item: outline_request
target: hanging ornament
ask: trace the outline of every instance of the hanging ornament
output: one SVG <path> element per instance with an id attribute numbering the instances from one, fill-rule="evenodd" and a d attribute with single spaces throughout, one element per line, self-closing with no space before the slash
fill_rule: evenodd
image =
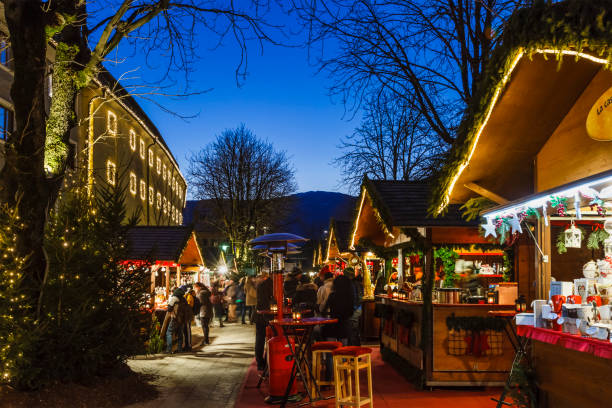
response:
<path id="1" fill-rule="evenodd" d="M 564 231 L 565 241 L 565 248 L 580 248 L 582 241 L 582 234 L 581 230 L 577 228 L 574 224 L 573 219 L 570 227 Z"/>
<path id="2" fill-rule="evenodd" d="M 512 234 L 516 233 L 514 232 L 522 233 L 522 229 L 521 227 L 519 218 L 517 214 L 515 214 L 515 215 L 508 218 L 508 221 L 510 225 L 512 230 Z"/>
<path id="3" fill-rule="evenodd" d="M 580 195 L 578 191 L 576 191 L 574 195 L 574 207 L 577 219 L 581 219 L 582 218 L 581 214 L 580 203 Z"/>
<path id="4" fill-rule="evenodd" d="M 484 237 L 486 238 L 490 235 L 494 237 L 495 239 L 497 236 L 496 229 L 496 225 L 494 224 L 490 218 L 487 218 L 487 222 L 486 224 L 482 224 L 481 227 L 485 230 L 485 234 Z"/>

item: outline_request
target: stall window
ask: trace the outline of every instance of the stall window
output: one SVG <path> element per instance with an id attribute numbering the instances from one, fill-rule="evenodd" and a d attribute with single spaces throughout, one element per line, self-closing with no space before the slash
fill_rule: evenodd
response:
<path id="1" fill-rule="evenodd" d="M 13 112 L 5 107 L 0 106 L 1 123 L 0 134 L 0 139 L 5 140 L 10 133 L 13 129 Z"/>
<path id="2" fill-rule="evenodd" d="M 149 205 L 152 206 L 154 205 L 155 193 L 154 189 L 153 187 L 149 187 Z"/>
<path id="3" fill-rule="evenodd" d="M 147 190 L 145 181 L 144 180 L 140 180 L 140 197 L 142 201 L 146 201 L 146 194 Z"/>
<path id="4" fill-rule="evenodd" d="M 145 158 L 145 150 L 146 152 L 145 146 L 145 142 L 141 137 L 140 140 L 140 157 L 143 161 Z"/>
<path id="5" fill-rule="evenodd" d="M 162 164 L 161 166 L 161 161 L 160 157 L 157 157 L 156 162 L 156 171 L 158 175 L 161 174 Z"/>
<path id="6" fill-rule="evenodd" d="M 129 142 L 131 150 L 134 151 L 136 150 L 136 143 L 137 137 L 136 132 L 132 129 L 130 129 L 129 132 Z"/>
<path id="7" fill-rule="evenodd" d="M 130 172 L 129 177 L 129 185 L 130 193 L 134 196 L 136 195 L 137 191 L 137 178 L 135 174 L 136 173 Z"/>
<path id="8" fill-rule="evenodd" d="M 116 182 L 116 165 L 113 161 L 109 160 L 107 162 L 106 171 L 107 181 L 110 185 L 115 186 Z"/>
<path id="9" fill-rule="evenodd" d="M 152 149 L 150 147 L 148 150 L 148 161 L 149 167 L 153 167 L 154 163 L 154 154 Z"/>
<path id="10" fill-rule="evenodd" d="M 107 133 L 111 134 L 112 136 L 116 136 L 117 132 L 117 118 L 115 114 L 111 111 L 109 110 L 107 113 Z"/>

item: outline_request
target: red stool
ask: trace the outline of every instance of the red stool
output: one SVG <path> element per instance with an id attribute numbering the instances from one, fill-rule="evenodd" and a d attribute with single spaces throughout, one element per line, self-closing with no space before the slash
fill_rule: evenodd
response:
<path id="1" fill-rule="evenodd" d="M 316 395 L 316 384 L 320 385 L 331 385 L 335 383 L 334 381 L 326 381 L 322 380 L 321 372 L 323 367 L 322 360 L 326 353 L 331 353 L 338 348 L 342 347 L 342 343 L 335 341 L 323 341 L 314 343 L 311 347 L 312 355 L 312 369 L 313 373 L 316 383 L 311 384 L 311 395 Z"/>
<path id="2" fill-rule="evenodd" d="M 370 408 L 373 408 L 372 382 L 371 367 L 371 349 L 366 347 L 353 346 L 338 348 L 332 352 L 334 364 L 335 394 L 336 407 L 345 406 L 360 407 L 368 403 Z M 360 390 L 359 373 L 360 369 L 367 369 L 368 395 L 365 397 L 361 397 Z M 353 390 L 353 380 L 352 378 L 353 372 L 355 385 Z"/>

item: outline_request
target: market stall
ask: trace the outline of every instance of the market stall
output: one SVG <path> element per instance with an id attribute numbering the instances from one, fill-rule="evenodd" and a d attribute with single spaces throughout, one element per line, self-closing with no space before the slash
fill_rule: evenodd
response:
<path id="1" fill-rule="evenodd" d="M 609 47 L 612 42 L 609 2 L 599 1 L 582 2 L 567 1 L 552 5 L 542 4 L 514 15 L 507 24 L 502 43 L 481 85 L 482 96 L 468 111 L 472 113 L 464 120 L 458 144 L 454 147 L 435 187 L 431 209 L 440 214 L 450 203 L 465 202 L 474 197 L 487 198 L 498 206 L 482 206 L 483 235 L 498 242 L 523 242 L 522 259 L 517 265 L 520 284 L 535 282 L 533 313 L 517 317 L 518 332 L 532 341 L 532 357 L 523 364 L 533 364 L 537 381 L 518 385 L 524 387 L 538 386 L 538 390 L 523 389 L 523 395 L 534 390 L 540 407 L 601 407 L 610 405 L 612 394 L 608 379 L 612 372 L 610 349 L 610 298 L 612 242 L 612 215 L 610 211 L 612 196 L 612 145 L 606 142 L 612 139 L 612 77 Z"/>
<path id="2" fill-rule="evenodd" d="M 375 287 L 378 315 L 380 319 L 380 341 L 383 358 L 419 384 L 429 386 L 447 385 L 452 386 L 494 385 L 503 383 L 509 370 L 513 355 L 512 348 L 498 322 L 488 317 L 488 312 L 494 310 L 514 310 L 517 293 L 517 285 L 506 281 L 512 280 L 513 255 L 498 245 L 490 243 L 479 235 L 477 223 L 464 221 L 459 206 L 454 205 L 444 217 L 435 219 L 427 215 L 427 205 L 430 193 L 430 183 L 414 182 L 369 180 L 363 182 L 361 202 L 351 238 L 351 248 L 363 248 L 356 252 L 363 260 L 363 269 L 368 273 L 378 270 Z M 365 312 L 363 326 L 367 330 L 370 317 Z"/>
<path id="3" fill-rule="evenodd" d="M 193 228 L 182 226 L 159 227 L 155 226 L 140 226 L 132 228 L 128 231 L 129 251 L 127 262 L 149 262 L 151 266 L 151 285 L 152 305 L 155 310 L 165 310 L 167 300 L 173 287 L 184 285 L 192 285 L 196 282 L 206 283 L 210 272 L 206 269 Z"/>

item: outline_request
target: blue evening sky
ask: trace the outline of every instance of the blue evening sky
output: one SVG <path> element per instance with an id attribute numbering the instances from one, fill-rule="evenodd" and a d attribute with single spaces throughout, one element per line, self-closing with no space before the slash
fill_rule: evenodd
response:
<path id="1" fill-rule="evenodd" d="M 259 137 L 272 143 L 276 149 L 286 151 L 294 167 L 299 192 L 314 190 L 348 192 L 339 182 L 341 172 L 330 162 L 340 153 L 337 147 L 340 137 L 350 134 L 358 122 L 358 118 L 349 121 L 345 116 L 342 104 L 331 100 L 327 93 L 327 80 L 324 74 L 316 75 L 316 68 L 308 64 L 306 49 L 264 45 L 263 55 L 254 43 L 249 49 L 248 77 L 239 88 L 236 83 L 235 70 L 240 58 L 239 48 L 229 39 L 223 47 L 212 50 L 201 45 L 200 60 L 191 76 L 191 90 L 212 89 L 208 93 L 192 96 L 184 100 L 163 97 L 156 99 L 173 111 L 186 115 L 199 114 L 194 118 L 186 121 L 164 112 L 152 103 L 142 98 L 137 99 L 159 129 L 179 163 L 182 171 L 186 176 L 189 154 L 211 142 L 223 129 L 236 127 L 242 122 Z M 161 75 L 145 66 L 143 59 L 137 56 L 125 59 L 118 67 L 106 62 L 107 68 L 117 77 L 132 69 L 141 68 L 129 77 L 138 76 L 150 81 Z M 203 38 L 203 43 L 210 42 L 209 38 Z M 171 89 L 165 92 L 179 92 Z"/>

